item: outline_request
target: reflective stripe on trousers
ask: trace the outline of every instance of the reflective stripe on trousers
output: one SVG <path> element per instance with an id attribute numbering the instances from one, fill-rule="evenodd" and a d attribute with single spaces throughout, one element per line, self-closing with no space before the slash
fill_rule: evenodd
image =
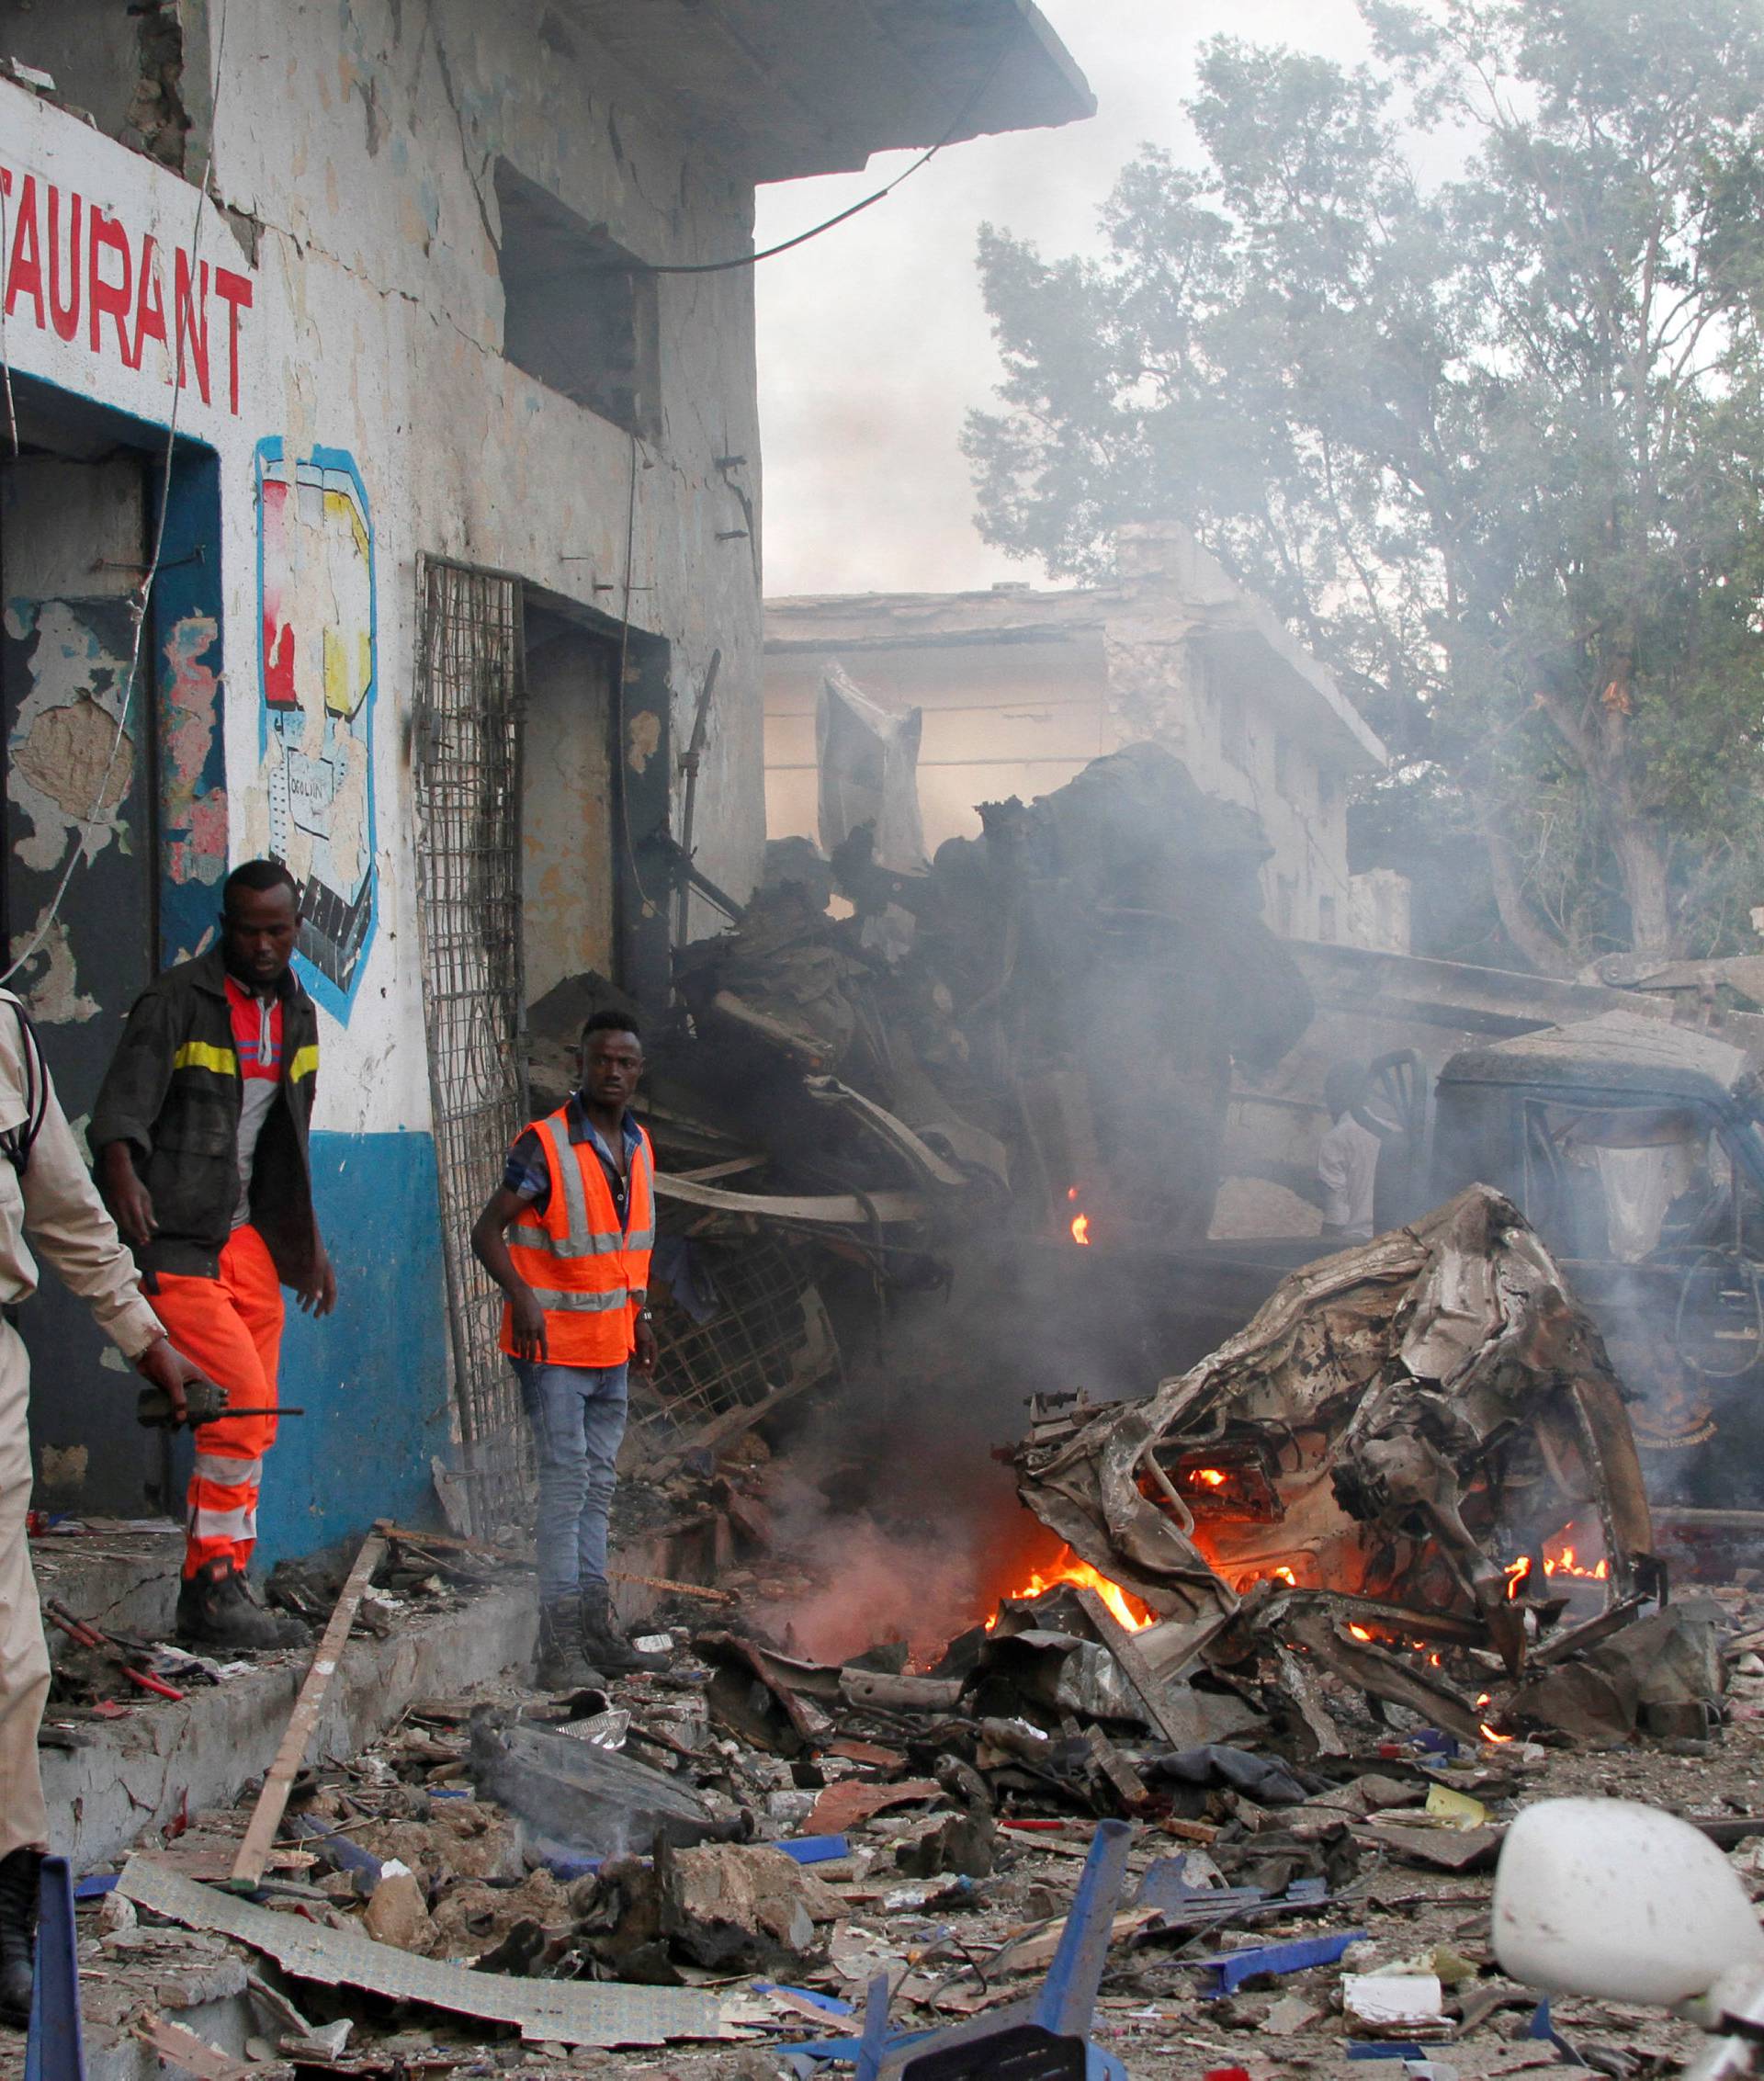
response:
<path id="1" fill-rule="evenodd" d="M 216 1280 L 160 1273 L 153 1301 L 174 1343 L 226 1392 L 230 1402 L 241 1408 L 274 1407 L 284 1310 L 280 1286 L 266 1243 L 249 1224 L 235 1229 L 220 1256 Z M 221 1418 L 196 1431 L 197 1454 L 187 1494 L 186 1578 L 209 1562 L 223 1558 L 242 1570 L 248 1565 L 256 1536 L 256 1513 L 265 1456 L 277 1433 L 274 1415 L 257 1418 Z"/>

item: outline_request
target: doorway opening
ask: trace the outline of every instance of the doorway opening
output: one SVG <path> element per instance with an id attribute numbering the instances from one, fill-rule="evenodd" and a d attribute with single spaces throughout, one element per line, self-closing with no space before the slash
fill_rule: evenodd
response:
<path id="1" fill-rule="evenodd" d="M 218 458 L 201 444 L 180 440 L 168 456 L 164 431 L 27 378 L 13 377 L 19 449 L 0 458 L 0 762 L 5 782 L 5 828 L 0 857 L 0 969 L 19 964 L 9 983 L 29 1008 L 67 1116 L 82 1133 L 132 1000 L 164 964 L 198 951 L 210 926 L 226 865 Z M 169 1462 L 141 1450 L 140 1434 L 98 1375 L 116 1362 L 85 1306 L 48 1277 L 19 1324 L 33 1360 L 31 1425 L 40 1505 L 138 1517 L 170 1501 Z M 141 615 L 138 604 L 164 500 L 166 523 L 157 573 Z"/>

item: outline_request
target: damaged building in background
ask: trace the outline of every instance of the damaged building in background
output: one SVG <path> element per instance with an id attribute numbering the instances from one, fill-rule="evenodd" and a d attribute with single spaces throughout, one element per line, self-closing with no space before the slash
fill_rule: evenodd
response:
<path id="1" fill-rule="evenodd" d="M 1116 536 L 1113 582 L 1062 592 L 1007 583 L 987 593 L 773 597 L 765 603 L 765 760 L 768 835 L 837 841 L 821 818 L 816 720 L 830 667 L 899 718 L 919 710 L 918 788 L 927 853 L 949 838 L 978 835 L 978 803 L 1050 794 L 1093 759 L 1132 742 L 1156 742 L 1181 760 L 1201 790 L 1259 816 L 1269 851 L 1260 873 L 1263 916 L 1282 938 L 1408 951 L 1407 884 L 1384 869 L 1357 878 L 1347 868 L 1347 804 L 1353 783 L 1384 768 L 1385 751 L 1329 674 L 1181 525 L 1126 526 Z"/>
<path id="2" fill-rule="evenodd" d="M 306 1550 L 427 1499 L 432 1460 L 462 1441 L 477 1467 L 504 1448 L 517 1412 L 466 1233 L 526 1111 L 526 1007 L 590 968 L 657 1012 L 666 1004 L 691 750 L 697 869 L 744 898 L 762 863 L 761 511 L 752 272 L 756 186 L 863 165 L 871 153 L 1082 118 L 1091 97 L 1057 40 L 1024 2 L 690 6 L 620 0 L 291 8 L 265 0 L 123 7 L 81 3 L 6 13 L 0 85 L 8 450 L 0 465 L 6 820 L 2 928 L 72 1116 L 86 1113 L 130 1001 L 155 970 L 207 944 L 229 865 L 273 850 L 301 885 L 300 977 L 319 1003 L 322 1054 L 312 1148 L 318 1205 L 338 1273 L 334 1323 L 288 1322 L 283 1389 L 309 1416 L 284 1434 L 258 1530 L 264 1558 Z M 134 1517 L 182 1489 L 105 1393 L 96 1335 L 79 1308 L 48 1290 L 28 1313 L 41 1502 Z M 782 1385 L 762 1337 L 747 1375 Z"/>

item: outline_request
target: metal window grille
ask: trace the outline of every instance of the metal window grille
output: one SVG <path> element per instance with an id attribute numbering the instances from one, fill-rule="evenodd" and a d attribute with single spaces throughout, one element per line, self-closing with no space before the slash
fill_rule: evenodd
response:
<path id="1" fill-rule="evenodd" d="M 468 1235 L 479 1210 L 500 1181 L 508 1147 L 526 1121 L 521 899 L 520 801 L 524 645 L 521 585 L 512 577 L 424 556 L 417 570 L 420 642 L 413 760 L 418 825 L 418 890 L 425 1020 L 457 1413 L 473 1530 L 482 1535 L 525 1517 L 531 1458 L 515 1382 L 497 1343 L 501 1296 L 471 1253 Z"/>
<path id="2" fill-rule="evenodd" d="M 653 1381 L 631 1375 L 629 1428 L 632 1463 L 639 1465 L 644 1453 L 682 1444 L 729 1410 L 765 1403 L 781 1389 L 816 1383 L 839 1372 L 841 1355 L 802 1251 L 763 1233 L 735 1244 L 699 1243 L 718 1298 L 717 1313 L 700 1326 L 676 1306 L 662 1310 L 657 1324 L 660 1350 Z"/>

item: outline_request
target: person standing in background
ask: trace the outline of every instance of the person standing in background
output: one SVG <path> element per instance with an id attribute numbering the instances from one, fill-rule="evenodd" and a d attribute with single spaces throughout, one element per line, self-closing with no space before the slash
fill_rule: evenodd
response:
<path id="1" fill-rule="evenodd" d="M 1366 1070 L 1358 1062 L 1345 1062 L 1335 1065 L 1326 1076 L 1325 1101 L 1333 1123 L 1320 1141 L 1317 1169 L 1324 1194 L 1322 1235 L 1343 1241 L 1370 1239 L 1374 1232 L 1374 1197 L 1380 1138 L 1361 1115 L 1371 1087 Z"/>
<path id="2" fill-rule="evenodd" d="M 665 1668 L 666 1657 L 641 1654 L 620 1635 L 613 1621 L 606 1573 L 608 1519 L 628 1408 L 628 1367 L 650 1372 L 657 1353 L 646 1294 L 654 1228 L 653 1150 L 629 1107 L 643 1069 L 642 1043 L 633 1019 L 610 1009 L 593 1015 L 582 1033 L 579 1086 L 561 1108 L 526 1129 L 510 1152 L 503 1184 L 486 1204 L 471 1233 L 471 1248 L 505 1295 L 501 1344 L 517 1374 L 538 1461 L 539 1685 L 544 1689 L 573 1688 L 595 1676 Z"/>

